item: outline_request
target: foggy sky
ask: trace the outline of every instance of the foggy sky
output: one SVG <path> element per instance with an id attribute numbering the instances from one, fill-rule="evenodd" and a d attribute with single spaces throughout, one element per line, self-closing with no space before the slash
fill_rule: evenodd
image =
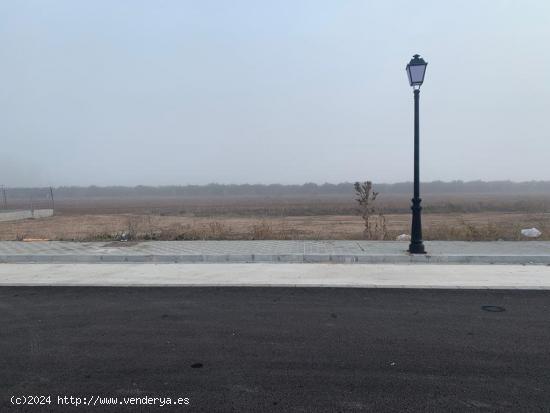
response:
<path id="1" fill-rule="evenodd" d="M 485 179 L 550 180 L 550 1 L 443 1 L 206 0 L 196 1 L 20 0 L 0 2 L 0 183 L 10 186 L 61 185 L 256 183 L 342 182 L 369 179 L 380 183 L 412 180 L 412 95 L 404 69 L 413 54 L 419 53 L 429 62 L 421 96 L 421 180 Z"/>

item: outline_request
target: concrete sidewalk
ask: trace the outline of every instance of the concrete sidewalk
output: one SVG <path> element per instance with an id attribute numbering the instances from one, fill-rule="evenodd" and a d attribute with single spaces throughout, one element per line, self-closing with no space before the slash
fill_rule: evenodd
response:
<path id="1" fill-rule="evenodd" d="M 424 288 L 457 289 L 537 289 L 550 290 L 550 268 L 546 266 L 474 265 L 437 265 L 429 266 L 384 264 L 360 265 L 302 264 L 209 264 L 125 264 L 0 264 L 0 286 L 49 286 L 162 287 L 311 287 L 356 288 Z"/>
<path id="2" fill-rule="evenodd" d="M 492 242 L 457 242 L 433 241 L 425 243 L 428 254 L 413 256 L 407 253 L 408 243 L 389 241 L 162 241 L 128 242 L 25 242 L 3 241 L 0 245 L 0 263 L 7 263 L 351 263 L 388 264 L 423 263 L 446 264 L 537 264 L 550 265 L 550 241 Z"/>

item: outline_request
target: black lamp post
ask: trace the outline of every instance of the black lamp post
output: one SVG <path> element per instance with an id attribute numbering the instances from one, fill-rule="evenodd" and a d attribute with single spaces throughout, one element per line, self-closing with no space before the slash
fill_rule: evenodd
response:
<path id="1" fill-rule="evenodd" d="M 426 253 L 422 238 L 421 215 L 421 207 L 419 173 L 419 99 L 420 87 L 423 82 L 427 63 L 416 53 L 406 67 L 410 85 L 413 89 L 414 97 L 414 195 L 412 201 L 412 214 L 411 241 L 409 247 L 409 253 L 414 254 L 422 254 Z"/>

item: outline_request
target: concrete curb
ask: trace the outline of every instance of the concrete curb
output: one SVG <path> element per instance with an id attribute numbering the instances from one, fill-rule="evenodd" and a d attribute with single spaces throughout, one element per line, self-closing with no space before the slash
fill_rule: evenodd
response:
<path id="1" fill-rule="evenodd" d="M 234 263 L 186 264 L 162 263 L 127 263 L 108 264 L 66 263 L 5 264 L 0 266 L 0 286 L 74 286 L 137 287 L 141 286 L 158 287 L 273 287 L 318 288 L 322 287 L 339 288 L 430 288 L 453 289 L 539 289 L 550 290 L 550 268 L 546 266 L 529 265 L 445 265 L 383 264 L 355 265 L 307 264 Z"/>
<path id="2" fill-rule="evenodd" d="M 0 255 L 0 263 L 14 263 L 18 264 L 33 263 L 106 263 L 110 264 L 117 263 L 209 263 L 302 263 L 365 264 L 502 264 L 527 265 L 550 265 L 550 255 L 411 255 L 405 254 L 378 254 L 366 255 L 344 254 L 204 254 L 186 254 L 170 255 L 148 254 L 144 255 L 134 254 L 14 254 Z"/>

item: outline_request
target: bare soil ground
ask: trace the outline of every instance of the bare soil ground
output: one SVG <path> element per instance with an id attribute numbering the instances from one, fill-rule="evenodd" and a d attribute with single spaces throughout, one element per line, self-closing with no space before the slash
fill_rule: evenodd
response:
<path id="1" fill-rule="evenodd" d="M 273 199 L 267 198 L 207 198 L 187 199 L 167 198 L 61 200 L 56 202 L 56 215 L 52 217 L 0 223 L 0 240 L 13 240 L 31 238 L 58 240 L 114 240 L 125 234 L 131 239 L 188 240 L 199 239 L 364 239 L 362 219 L 355 214 L 354 200 L 333 197 Z M 438 197 L 424 198 L 423 226 L 425 239 L 452 240 L 521 240 L 520 229 L 536 227 L 544 233 L 539 239 L 550 239 L 550 211 L 547 196 L 529 198 L 510 196 L 502 198 L 480 195 Z M 386 228 L 374 234 L 373 239 L 393 239 L 400 234 L 410 232 L 409 197 L 398 195 L 386 196 L 378 205 L 385 216 Z"/>

